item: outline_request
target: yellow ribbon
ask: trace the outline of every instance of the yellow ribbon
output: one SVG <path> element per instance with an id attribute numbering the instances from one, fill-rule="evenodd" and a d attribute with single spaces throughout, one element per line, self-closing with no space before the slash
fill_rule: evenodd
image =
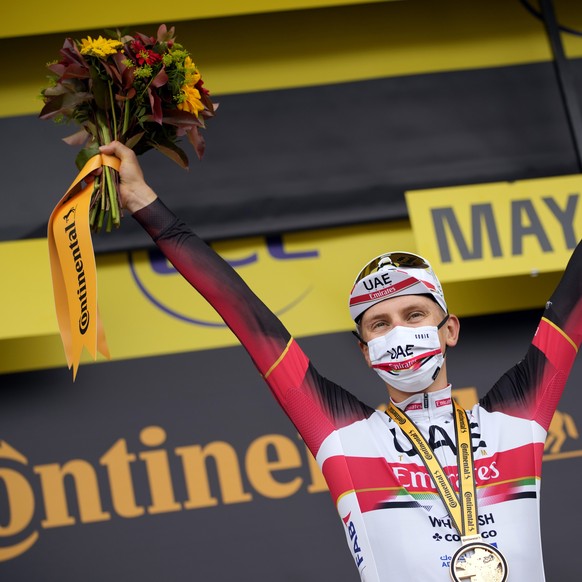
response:
<path id="1" fill-rule="evenodd" d="M 81 182 L 92 172 L 105 165 L 119 170 L 120 161 L 116 157 L 100 154 L 90 158 L 52 212 L 48 224 L 48 238 L 50 261 L 57 318 L 68 366 L 73 368 L 73 381 L 76 375 L 84 346 L 95 361 L 98 351 L 107 358 L 110 357 L 103 326 L 99 316 L 97 304 L 97 280 L 95 259 L 89 223 L 89 209 L 93 184 L 82 187 Z"/>

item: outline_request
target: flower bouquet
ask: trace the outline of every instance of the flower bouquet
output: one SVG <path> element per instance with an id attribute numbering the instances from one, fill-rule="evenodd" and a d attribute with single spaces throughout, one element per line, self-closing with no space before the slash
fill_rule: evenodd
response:
<path id="1" fill-rule="evenodd" d="M 81 146 L 76 162 L 80 172 L 50 215 L 47 234 L 57 317 L 68 365 L 75 379 L 83 348 L 96 360 L 97 350 L 109 358 L 109 352 L 97 305 L 97 286 L 96 265 L 90 231 L 110 230 L 120 225 L 118 158 L 99 154 L 99 147 L 116 139 L 140 154 L 155 148 L 186 169 L 189 159 L 178 143 L 184 136 L 191 142 L 199 158 L 203 155 L 205 143 L 200 131 L 217 108 L 212 102 L 189 52 L 175 41 L 173 28 L 161 25 L 155 38 L 138 32 L 132 36 L 116 32 L 95 39 L 88 37 L 79 41 L 68 38 L 60 51 L 61 59 L 49 65 L 51 84 L 41 92 L 45 104 L 39 117 L 64 122 L 72 121 L 81 126 L 79 131 L 64 140 L 69 144 Z M 81 182 L 92 174 L 95 179 L 82 188 Z"/>
<path id="2" fill-rule="evenodd" d="M 189 140 L 199 158 L 204 154 L 205 142 L 199 130 L 205 127 L 205 121 L 214 115 L 216 107 L 212 102 L 189 52 L 174 40 L 175 29 L 160 25 L 156 38 L 140 33 L 131 36 L 118 32 L 110 34 L 110 38 L 85 38 L 79 41 L 67 37 L 60 52 L 61 60 L 47 65 L 50 72 L 50 85 L 41 92 L 44 103 L 40 118 L 63 122 L 74 121 L 82 128 L 65 140 L 68 144 L 83 146 L 75 160 L 80 171 L 89 159 L 99 153 L 98 147 L 116 139 L 131 148 L 139 155 L 151 149 L 156 149 L 184 168 L 188 168 L 188 157 L 178 143 L 183 136 Z M 104 164 L 102 174 L 95 178 L 89 213 L 89 221 L 92 231 L 99 231 L 104 227 L 108 231 L 120 224 L 121 213 L 118 195 L 118 174 L 110 167 Z"/>

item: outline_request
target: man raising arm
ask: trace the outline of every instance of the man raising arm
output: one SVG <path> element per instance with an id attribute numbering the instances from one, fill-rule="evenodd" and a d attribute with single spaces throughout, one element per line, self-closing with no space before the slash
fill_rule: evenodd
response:
<path id="1" fill-rule="evenodd" d="M 349 306 L 365 360 L 385 383 L 394 413 L 389 415 L 368 406 L 351 393 L 321 376 L 276 316 L 253 293 L 235 271 L 163 205 L 145 181 L 133 152 L 115 141 L 100 151 L 119 157 L 122 204 L 144 228 L 175 267 L 218 312 L 248 352 L 262 376 L 318 461 L 345 529 L 347 543 L 363 582 L 444 582 L 454 575 L 442 555 L 456 556 L 462 545 L 463 527 L 454 517 L 465 495 L 459 496 L 460 482 L 468 469 L 476 490 L 469 507 L 474 527 L 483 538 L 494 541 L 498 550 L 484 543 L 459 561 L 459 570 L 469 580 L 468 566 L 482 573 L 474 581 L 507 579 L 506 559 L 511 582 L 544 582 L 540 535 L 539 500 L 542 455 L 546 432 L 582 338 L 582 249 L 577 249 L 556 292 L 552 296 L 535 337 L 523 361 L 506 373 L 472 411 L 457 413 L 447 378 L 446 354 L 459 340 L 459 320 L 448 311 L 439 281 L 426 260 L 407 252 L 390 252 L 374 259 L 361 270 L 350 294 Z M 416 432 L 404 433 L 406 419 L 410 420 Z M 483 572 L 492 563 L 496 570 Z M 429 457 L 438 461 L 433 469 Z"/>

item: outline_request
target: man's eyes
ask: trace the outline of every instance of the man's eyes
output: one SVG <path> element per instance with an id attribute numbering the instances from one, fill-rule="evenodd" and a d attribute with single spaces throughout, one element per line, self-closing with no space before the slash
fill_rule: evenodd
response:
<path id="1" fill-rule="evenodd" d="M 426 317 L 427 313 L 420 311 L 414 311 L 405 316 L 406 321 L 414 322 L 419 321 Z M 389 322 L 385 320 L 378 320 L 371 323 L 371 330 L 375 330 L 391 326 Z"/>
<path id="2" fill-rule="evenodd" d="M 411 319 L 416 319 L 420 318 L 424 316 L 424 313 L 422 312 L 413 312 L 409 314 L 408 318 Z"/>

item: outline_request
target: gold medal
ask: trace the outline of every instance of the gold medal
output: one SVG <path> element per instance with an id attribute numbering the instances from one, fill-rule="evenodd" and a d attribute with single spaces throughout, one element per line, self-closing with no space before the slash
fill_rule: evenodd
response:
<path id="1" fill-rule="evenodd" d="M 451 579 L 455 582 L 503 582 L 507 581 L 508 571 L 507 563 L 504 557 L 498 549 L 482 541 L 480 536 L 470 536 L 462 541 L 467 542 L 467 539 L 473 540 L 463 544 L 455 553 L 451 561 L 450 569 Z"/>

